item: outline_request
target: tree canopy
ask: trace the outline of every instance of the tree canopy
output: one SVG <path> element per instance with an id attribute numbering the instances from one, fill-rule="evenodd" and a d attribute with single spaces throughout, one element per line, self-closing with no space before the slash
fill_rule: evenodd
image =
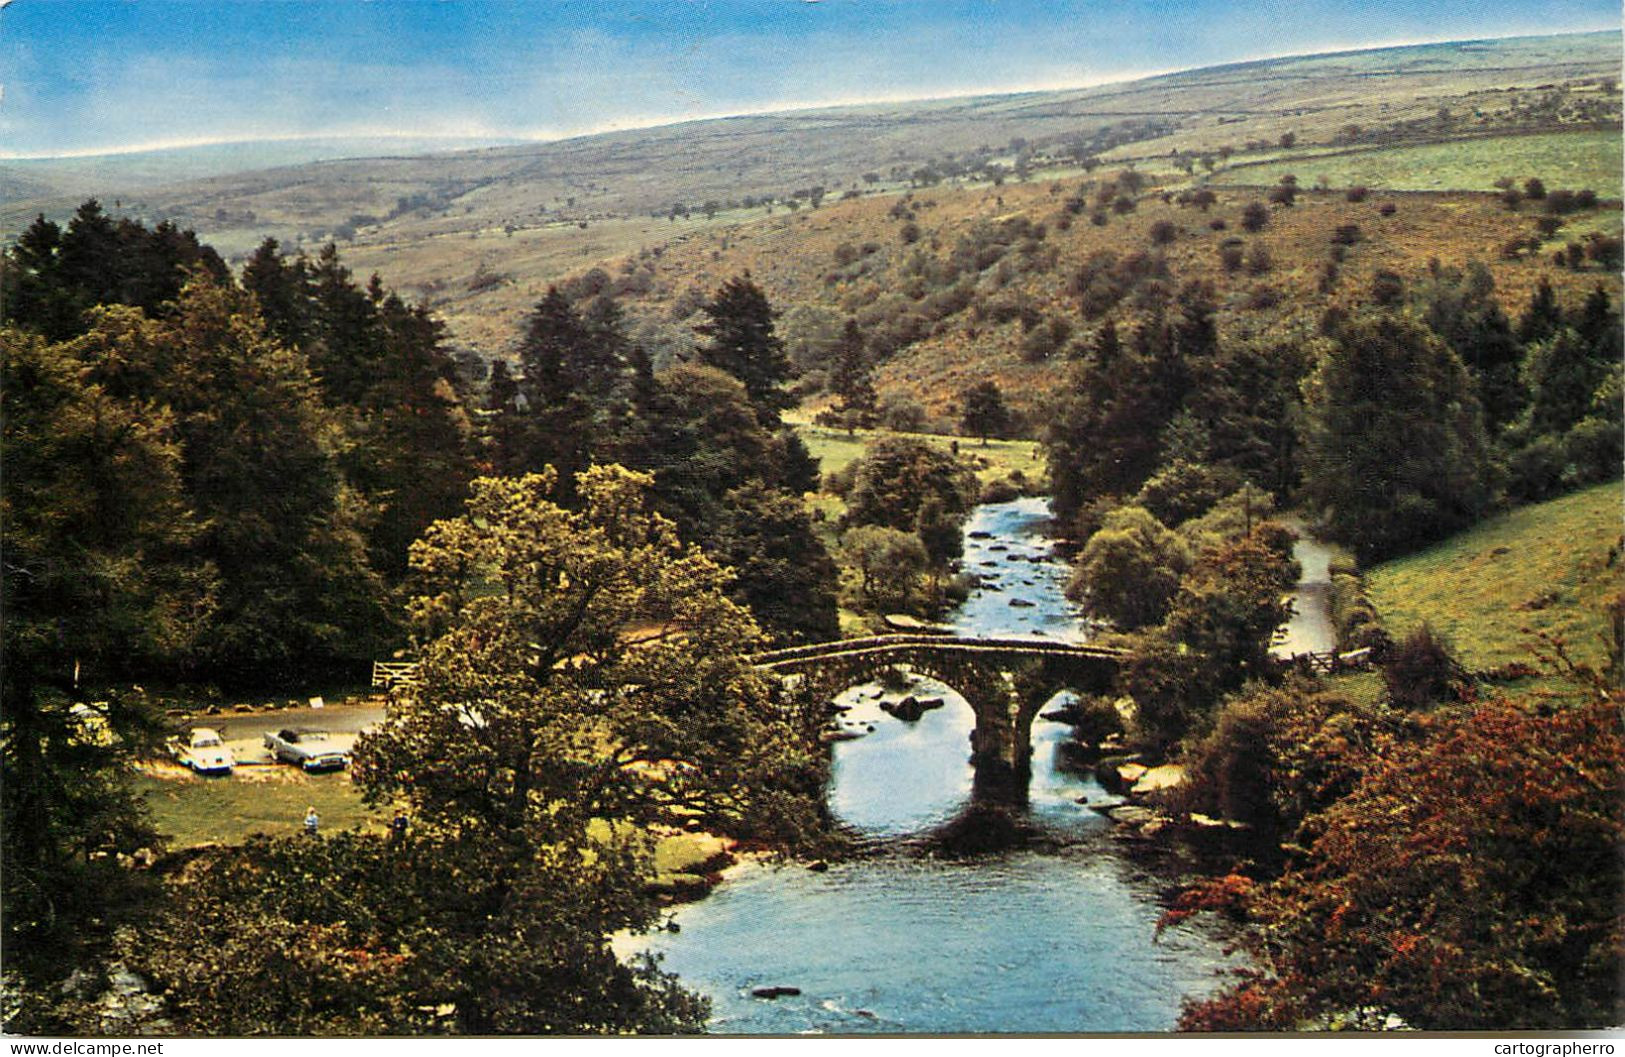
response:
<path id="1" fill-rule="evenodd" d="M 989 437 L 1001 436 L 1010 429 L 1011 415 L 1004 402 L 1002 391 L 994 381 L 986 380 L 967 389 L 962 396 L 961 427 L 966 433 L 980 438 L 984 445 Z"/>
<path id="2" fill-rule="evenodd" d="M 582 509 L 570 511 L 551 500 L 552 474 L 476 481 L 465 517 L 435 523 L 412 551 L 419 592 L 411 607 L 412 626 L 421 650 L 420 685 L 402 700 L 385 726 L 358 745 L 355 774 L 376 795 L 402 796 L 430 824 L 486 829 L 524 847 L 585 842 L 588 821 L 677 823 L 697 812 L 723 828 L 795 824 L 793 816 L 773 823 L 755 814 L 754 790 L 801 789 L 818 768 L 798 747 L 799 734 L 767 682 L 743 657 L 761 638 L 748 612 L 726 598 L 727 573 L 696 549 L 679 544 L 671 523 L 648 510 L 649 477 L 614 467 L 594 467 L 577 481 Z"/>
<path id="3" fill-rule="evenodd" d="M 1458 355 L 1414 317 L 1374 310 L 1347 321 L 1325 348 L 1319 367 L 1308 383 L 1304 489 L 1324 510 L 1335 537 L 1351 544 L 1364 558 L 1384 556 L 1411 549 L 1472 523 L 1486 508 L 1491 496 L 1490 455 L 1475 387 Z"/>

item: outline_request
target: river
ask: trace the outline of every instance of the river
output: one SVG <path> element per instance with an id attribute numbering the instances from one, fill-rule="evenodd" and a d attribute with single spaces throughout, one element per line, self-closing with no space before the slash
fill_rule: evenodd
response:
<path id="1" fill-rule="evenodd" d="M 1156 1032 L 1173 1028 L 1183 996 L 1210 991 L 1226 961 L 1218 937 L 1184 927 L 1155 938 L 1159 890 L 1169 882 L 1159 869 L 1126 854 L 1104 818 L 1078 801 L 1112 801 L 1086 769 L 1067 766 L 1068 727 L 1041 719 L 1035 721 L 1028 802 L 1016 821 L 1022 837 L 995 851 L 970 854 L 949 836 L 975 829 L 968 739 L 975 722 L 970 707 L 948 688 L 925 681 L 907 691 L 945 696 L 947 704 L 910 724 L 881 711 L 874 683 L 847 691 L 842 723 L 863 737 L 835 745 L 828 799 L 833 814 L 860 837 L 860 853 L 819 872 L 797 864 L 736 866 L 708 897 L 674 912 L 679 929 L 624 940 L 622 951 L 651 950 L 688 986 L 712 998 L 714 1033 L 809 1033 Z M 1087 634 L 1062 593 L 1068 571 L 1046 536 L 1047 501 L 1030 498 L 979 507 L 966 527 L 965 567 L 985 580 L 950 620 L 959 633 L 1081 641 Z M 752 996 L 762 986 L 795 987 L 801 993 L 769 999 Z"/>

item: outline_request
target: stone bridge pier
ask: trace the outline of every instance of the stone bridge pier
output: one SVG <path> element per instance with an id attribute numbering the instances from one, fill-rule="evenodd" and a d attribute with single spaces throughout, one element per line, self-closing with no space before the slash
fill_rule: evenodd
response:
<path id="1" fill-rule="evenodd" d="M 794 677 L 803 688 L 826 700 L 852 686 L 878 678 L 887 668 L 900 666 L 952 688 L 967 700 L 976 718 L 969 751 L 975 770 L 973 799 L 1006 803 L 1025 803 L 1030 768 L 1032 723 L 1041 708 L 1059 692 L 1098 693 L 1109 690 L 1124 654 L 1116 649 L 1019 639 L 979 639 L 938 636 L 895 635 L 818 644 L 758 655 L 757 666 L 787 679 Z"/>

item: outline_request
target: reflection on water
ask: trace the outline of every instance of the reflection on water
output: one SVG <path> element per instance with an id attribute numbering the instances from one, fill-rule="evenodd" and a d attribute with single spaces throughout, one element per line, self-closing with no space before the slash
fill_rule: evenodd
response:
<path id="1" fill-rule="evenodd" d="M 1207 990 L 1224 959 L 1214 941 L 1185 929 L 1154 942 L 1157 882 L 1118 853 L 1105 819 L 1079 802 L 1110 800 L 1088 771 L 1070 766 L 1064 748 L 1069 728 L 1040 718 L 1034 722 L 1032 769 L 1026 804 L 1016 811 L 975 803 L 969 739 L 975 715 L 953 688 L 920 679 L 892 696 L 942 697 L 945 704 L 908 723 L 883 712 L 878 684 L 853 688 L 841 697 L 843 728 L 862 737 L 835 745 L 829 801 L 834 816 L 867 839 L 859 856 L 818 873 L 796 865 L 742 867 L 706 899 L 676 911 L 681 931 L 628 940 L 626 950 L 654 949 L 685 982 L 713 998 L 713 1031 L 756 1033 L 851 1032 L 1139 1032 L 1171 1029 L 1183 995 Z M 959 633 L 1080 640 L 1085 632 L 1061 593 L 1067 571 L 1042 533 L 1048 511 L 1042 499 L 981 506 L 967 527 L 965 565 L 987 581 L 951 619 Z M 752 987 L 799 987 L 800 996 L 753 998 Z"/>

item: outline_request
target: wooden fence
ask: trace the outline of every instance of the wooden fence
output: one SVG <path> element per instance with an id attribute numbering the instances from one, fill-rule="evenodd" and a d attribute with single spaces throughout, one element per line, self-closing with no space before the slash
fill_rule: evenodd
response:
<path id="1" fill-rule="evenodd" d="M 411 685 L 416 683 L 417 662 L 396 662 L 374 661 L 372 673 L 372 687 L 376 689 L 388 689 L 401 684 Z"/>
<path id="2" fill-rule="evenodd" d="M 1280 660 L 1283 667 L 1296 667 L 1309 672 L 1329 675 L 1347 671 L 1363 670 L 1370 667 L 1372 651 L 1369 647 L 1343 653 L 1333 651 L 1300 653 Z"/>

